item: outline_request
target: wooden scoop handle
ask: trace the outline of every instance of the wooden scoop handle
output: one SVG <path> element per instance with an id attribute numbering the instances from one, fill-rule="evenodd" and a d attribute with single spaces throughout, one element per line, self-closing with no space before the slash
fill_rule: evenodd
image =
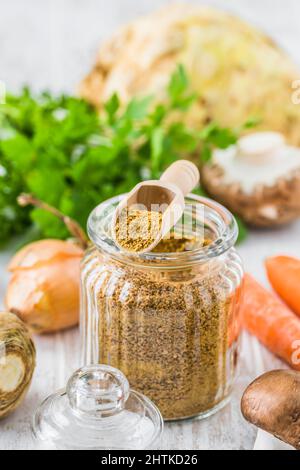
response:
<path id="1" fill-rule="evenodd" d="M 200 179 L 199 171 L 196 165 L 191 162 L 187 160 L 180 160 L 175 162 L 171 165 L 167 169 L 162 175 L 160 179 L 162 182 L 169 183 L 176 185 L 182 192 L 184 196 L 190 193 L 197 185 Z"/>

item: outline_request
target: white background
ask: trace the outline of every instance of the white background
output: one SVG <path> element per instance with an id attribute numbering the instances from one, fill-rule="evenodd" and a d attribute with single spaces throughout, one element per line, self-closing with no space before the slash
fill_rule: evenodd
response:
<path id="1" fill-rule="evenodd" d="M 25 82 L 37 89 L 49 88 L 56 91 L 76 91 L 76 85 L 92 64 L 100 41 L 123 22 L 168 2 L 159 0 L 0 0 L 0 79 L 6 83 L 7 89 L 17 91 Z M 243 344 L 240 376 L 231 405 L 217 415 L 207 420 L 172 424 L 166 426 L 162 447 L 166 449 L 251 449 L 257 432 L 243 420 L 239 411 L 239 399 L 241 392 L 251 379 L 268 369 L 282 367 L 281 362 L 272 356 L 253 339 L 245 336 Z M 36 447 L 30 436 L 30 420 L 36 405 L 51 392 L 63 386 L 71 371 L 79 365 L 79 343 L 77 330 L 51 336 L 35 338 L 37 349 L 37 367 L 30 391 L 23 405 L 10 417 L 0 422 L 0 449 L 26 449 Z M 236 13 L 265 30 L 293 56 L 294 60 L 300 63 L 299 36 L 300 0 L 210 0 L 204 2 L 194 2 L 217 6 Z M 239 247 L 246 268 L 267 286 L 262 261 L 266 256 L 283 253 L 300 256 L 299 242 L 300 222 L 290 227 L 274 231 L 252 231 L 247 241 Z M 3 299 L 7 277 L 5 267 L 14 247 L 10 247 L 7 251 L 0 253 L 0 306 Z"/>

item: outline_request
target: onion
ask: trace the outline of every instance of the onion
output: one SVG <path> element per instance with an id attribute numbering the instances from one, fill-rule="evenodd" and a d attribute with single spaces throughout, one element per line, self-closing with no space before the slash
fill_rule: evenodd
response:
<path id="1" fill-rule="evenodd" d="M 8 268 L 12 275 L 8 287 L 5 300 L 7 309 L 15 314 L 30 326 L 31 330 L 36 333 L 48 333 L 68 328 L 77 325 L 79 316 L 79 289 L 80 261 L 84 251 L 72 242 L 48 239 L 29 244 L 18 252 L 11 261 Z"/>
<path id="2" fill-rule="evenodd" d="M 35 367 L 35 359 L 36 355 L 35 348 L 27 328 L 21 320 L 11 313 L 4 312 L 0 312 L 0 419 L 6 416 L 16 409 L 23 400 L 30 384 Z"/>
<path id="3" fill-rule="evenodd" d="M 8 310 L 19 316 L 30 328 L 33 332 L 41 334 L 62 330 L 77 325 L 79 317 L 79 294 L 80 262 L 88 242 L 86 236 L 81 228 L 76 222 L 49 205 L 27 194 L 22 194 L 18 199 L 19 203 L 24 206 L 30 204 L 34 205 L 52 213 L 65 223 L 71 233 L 75 237 L 75 241 L 66 241 L 50 239 L 38 241 L 27 245 L 16 254 L 11 261 L 8 268 L 12 275 L 7 289 L 5 302 Z"/>

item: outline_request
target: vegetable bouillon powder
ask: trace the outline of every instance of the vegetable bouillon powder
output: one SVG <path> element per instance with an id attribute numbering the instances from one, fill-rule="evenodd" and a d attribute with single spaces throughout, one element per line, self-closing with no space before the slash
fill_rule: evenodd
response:
<path id="1" fill-rule="evenodd" d="M 131 210 L 123 209 L 116 222 L 115 232 L 118 243 L 121 247 L 127 251 L 138 252 L 145 250 L 154 242 L 160 232 L 162 221 L 162 216 L 161 212 L 144 210 Z"/>
<path id="2" fill-rule="evenodd" d="M 86 255 L 82 275 L 83 307 L 87 325 L 85 360 L 108 364 L 121 370 L 126 376 L 132 388 L 145 394 L 159 407 L 165 419 L 178 419 L 211 413 L 224 403 L 231 391 L 238 354 L 239 320 L 239 304 L 242 270 L 239 257 L 233 248 L 212 257 L 205 255 L 212 245 L 210 235 L 201 241 L 188 236 L 179 238 L 174 235 L 162 240 L 149 257 L 133 255 L 124 259 L 118 253 L 112 255 L 93 246 Z M 204 253 L 204 259 L 198 261 L 197 254 Z"/>

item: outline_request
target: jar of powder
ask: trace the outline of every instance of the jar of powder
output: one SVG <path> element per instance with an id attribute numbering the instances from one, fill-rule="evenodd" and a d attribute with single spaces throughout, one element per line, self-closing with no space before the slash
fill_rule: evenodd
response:
<path id="1" fill-rule="evenodd" d="M 115 245 L 112 235 L 112 217 L 121 197 L 114 198 L 100 205 L 91 213 L 88 223 L 88 231 L 93 244 L 86 254 L 82 264 L 81 285 L 81 327 L 83 362 L 87 364 L 98 363 L 110 365 L 121 370 L 128 378 L 133 388 L 147 395 L 158 407 L 166 420 L 209 416 L 225 405 L 230 397 L 236 373 L 239 354 L 240 312 L 243 272 L 241 260 L 234 247 L 239 232 L 234 218 L 224 207 L 206 198 L 190 195 L 186 200 L 185 210 L 182 218 L 167 237 L 160 242 L 153 252 L 140 255 L 120 251 Z"/>

